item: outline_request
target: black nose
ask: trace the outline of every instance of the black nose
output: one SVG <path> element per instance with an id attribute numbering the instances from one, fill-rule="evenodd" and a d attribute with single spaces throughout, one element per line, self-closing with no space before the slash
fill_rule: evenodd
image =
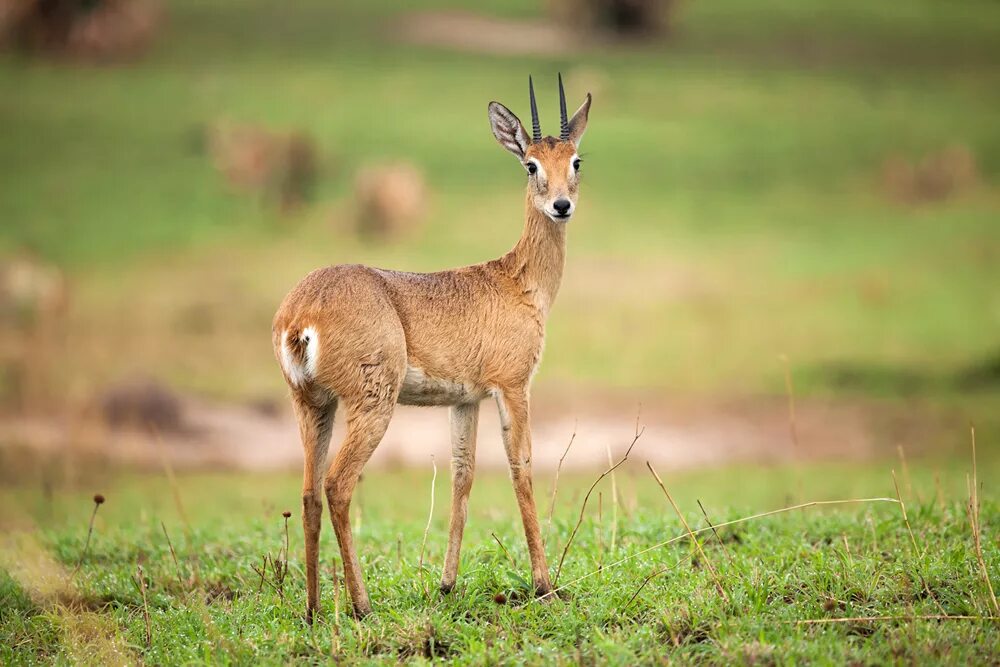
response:
<path id="1" fill-rule="evenodd" d="M 558 199 L 553 202 L 553 207 L 556 212 L 560 215 L 566 215 L 571 207 L 571 202 L 567 199 Z"/>

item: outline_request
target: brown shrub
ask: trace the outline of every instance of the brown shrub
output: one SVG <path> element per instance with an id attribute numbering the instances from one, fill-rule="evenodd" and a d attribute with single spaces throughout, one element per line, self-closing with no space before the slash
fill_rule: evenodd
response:
<path id="1" fill-rule="evenodd" d="M 679 0 L 548 0 L 549 12 L 555 20 L 592 31 L 602 32 L 628 38 L 646 38 L 669 35 L 675 27 Z"/>
<path id="2" fill-rule="evenodd" d="M 174 392 L 164 385 L 148 378 L 132 378 L 111 386 L 104 390 L 98 400 L 100 412 L 104 422 L 113 429 L 131 428 L 151 431 L 155 433 L 171 433 L 183 431 L 184 423 L 181 401 Z"/>
<path id="3" fill-rule="evenodd" d="M 164 14 L 160 5 L 153 0 L 0 0 L 0 45 L 12 45 L 30 52 L 47 52 L 83 60 L 107 61 L 134 58 L 146 50 L 162 27 Z"/>
<path id="4" fill-rule="evenodd" d="M 0 261 L 0 399 L 6 398 L 22 411 L 28 412 L 51 398 L 51 366 L 62 338 L 63 328 L 69 300 L 68 283 L 62 271 L 37 259 L 28 252 Z"/>
<path id="5" fill-rule="evenodd" d="M 355 184 L 355 196 L 357 212 L 357 230 L 363 237 L 384 240 L 396 237 L 410 230 L 419 223 L 425 212 L 427 196 L 425 180 L 419 169 L 406 161 L 366 167 L 359 171 Z"/>
<path id="6" fill-rule="evenodd" d="M 889 198 L 902 204 L 917 204 L 947 200 L 975 187 L 981 180 L 976 158 L 968 147 L 955 144 L 925 155 L 918 161 L 912 162 L 901 155 L 890 155 L 883 163 L 881 173 L 882 188 Z"/>
<path id="7" fill-rule="evenodd" d="M 305 135 L 297 132 L 280 133 L 253 126 L 218 123 L 209 127 L 206 138 L 208 151 L 216 169 L 223 174 L 230 186 L 239 191 L 261 194 L 265 199 L 276 202 L 282 211 L 289 211 L 305 203 L 311 196 L 317 174 L 317 153 L 313 141 Z"/>
<path id="8" fill-rule="evenodd" d="M 216 168 L 234 189 L 261 195 L 268 201 L 276 202 L 282 211 L 289 211 L 302 205 L 311 197 L 317 174 L 317 152 L 312 140 L 300 132 L 274 132 L 250 125 L 233 125 L 226 123 L 216 123 L 208 128 L 206 135 L 208 151 Z"/>

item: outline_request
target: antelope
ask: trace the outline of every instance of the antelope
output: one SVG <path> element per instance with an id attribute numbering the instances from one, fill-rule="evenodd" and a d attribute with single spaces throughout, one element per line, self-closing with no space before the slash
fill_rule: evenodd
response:
<path id="1" fill-rule="evenodd" d="M 503 441 L 529 552 L 535 593 L 543 598 L 552 592 L 532 490 L 529 391 L 542 354 L 546 320 L 559 288 L 565 264 L 567 224 L 576 210 L 581 162 L 576 150 L 587 125 L 591 94 L 569 119 L 561 76 L 559 82 L 561 125 L 560 137 L 542 136 L 532 81 L 529 76 L 532 135 L 509 109 L 495 100 L 488 105 L 488 119 L 497 142 L 519 160 L 526 173 L 525 221 L 521 237 L 510 252 L 489 262 L 433 273 L 410 273 L 353 265 L 336 265 L 311 272 L 286 296 L 273 320 L 272 343 L 290 393 L 304 451 L 302 502 L 307 578 L 307 623 L 318 611 L 318 547 L 322 512 L 321 491 L 325 493 L 341 554 L 346 584 L 357 618 L 372 612 L 349 522 L 351 498 L 364 466 L 382 439 L 397 404 L 450 407 L 452 495 L 448 543 L 440 588 L 447 595 L 456 583 L 468 499 L 473 481 L 479 408 L 484 398 L 495 398 L 499 410 Z M 328 468 L 326 462 L 334 415 L 339 406 L 346 411 L 346 436 Z"/>

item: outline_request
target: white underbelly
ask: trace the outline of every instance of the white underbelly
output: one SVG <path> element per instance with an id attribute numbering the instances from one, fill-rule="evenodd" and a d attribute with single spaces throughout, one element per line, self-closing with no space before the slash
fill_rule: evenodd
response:
<path id="1" fill-rule="evenodd" d="M 454 405 L 479 402 L 488 396 L 488 391 L 467 383 L 428 376 L 422 369 L 408 365 L 401 389 L 399 394 L 398 403 L 406 405 L 431 406 Z"/>

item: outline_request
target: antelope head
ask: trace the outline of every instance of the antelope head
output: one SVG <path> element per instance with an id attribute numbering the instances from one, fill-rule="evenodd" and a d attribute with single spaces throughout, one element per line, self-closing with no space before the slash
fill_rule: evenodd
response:
<path id="1" fill-rule="evenodd" d="M 567 117 L 566 100 L 560 73 L 559 84 L 561 122 L 560 137 L 542 136 L 532 81 L 529 76 L 529 93 L 533 128 L 530 136 L 516 115 L 497 101 L 489 103 L 488 112 L 493 133 L 500 145 L 517 157 L 526 171 L 528 180 L 528 194 L 533 206 L 555 223 L 567 223 L 576 210 L 581 163 L 577 150 L 586 128 L 591 100 L 590 93 L 571 119 Z"/>

